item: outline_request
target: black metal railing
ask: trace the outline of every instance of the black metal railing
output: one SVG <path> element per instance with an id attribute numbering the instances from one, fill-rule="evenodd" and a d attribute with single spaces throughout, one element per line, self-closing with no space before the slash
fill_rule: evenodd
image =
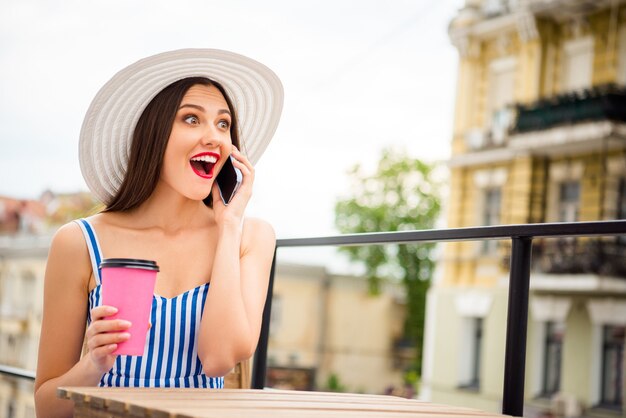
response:
<path id="1" fill-rule="evenodd" d="M 35 373 L 32 371 L 14 367 L 9 366 L 0 364 L 0 374 L 6 376 L 25 379 L 30 380 L 35 380 Z"/>
<path id="2" fill-rule="evenodd" d="M 550 274 L 591 274 L 626 279 L 626 244 L 622 236 L 617 239 L 578 239 L 564 238 L 553 240 L 543 240 L 533 245 L 532 264 L 534 271 Z"/>
<path id="3" fill-rule="evenodd" d="M 517 119 L 511 133 L 515 134 L 549 129 L 553 127 L 590 121 L 608 120 L 626 122 L 626 88 L 613 84 L 609 84 L 558 95 L 540 100 L 528 105 L 516 104 Z"/>
<path id="4" fill-rule="evenodd" d="M 461 228 L 434 230 L 371 233 L 309 238 L 279 239 L 273 261 L 259 344 L 254 359 L 252 378 L 252 388 L 262 389 L 265 385 L 271 304 L 277 253 L 279 248 L 292 247 L 369 245 L 427 242 L 476 241 L 494 239 L 510 239 L 512 243 L 510 259 L 510 278 L 509 285 L 502 414 L 522 417 L 523 413 L 527 326 L 532 242 L 535 238 L 626 235 L 626 220 L 613 221 L 511 225 Z"/>
<path id="5" fill-rule="evenodd" d="M 252 378 L 252 388 L 262 389 L 265 385 L 271 306 L 277 254 L 280 247 L 376 245 L 424 242 L 436 242 L 475 241 L 497 239 L 510 239 L 512 243 L 510 259 L 510 273 L 506 338 L 502 412 L 508 415 L 523 416 L 524 384 L 529 288 L 532 245 L 534 238 L 614 236 L 626 235 L 626 220 L 610 221 L 492 226 L 415 231 L 387 232 L 307 238 L 278 239 L 270 276 L 268 294 L 263 315 L 263 321 L 259 343 L 254 359 Z M 0 374 L 32 380 L 35 376 L 33 372 L 0 365 Z"/>

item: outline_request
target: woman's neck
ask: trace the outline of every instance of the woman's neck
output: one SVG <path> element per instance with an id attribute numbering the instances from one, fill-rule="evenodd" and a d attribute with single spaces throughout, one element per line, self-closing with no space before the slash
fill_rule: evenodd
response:
<path id="1" fill-rule="evenodd" d="M 172 190 L 161 187 L 157 187 L 149 198 L 136 209 L 133 212 L 133 216 L 141 220 L 140 223 L 144 225 L 161 229 L 167 233 L 175 233 L 181 230 L 189 228 L 196 228 L 209 225 L 212 221 L 212 210 L 205 205 L 203 201 L 198 201 L 190 199 L 177 193 Z"/>

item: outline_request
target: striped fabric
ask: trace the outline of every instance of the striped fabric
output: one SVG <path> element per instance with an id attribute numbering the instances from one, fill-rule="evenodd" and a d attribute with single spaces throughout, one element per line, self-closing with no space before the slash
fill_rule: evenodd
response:
<path id="1" fill-rule="evenodd" d="M 223 388 L 224 377 L 207 377 L 202 371 L 202 366 L 197 354 L 197 336 L 209 285 L 206 283 L 172 298 L 167 298 L 157 295 L 153 297 L 150 319 L 151 327 L 142 356 L 118 355 L 114 365 L 101 379 L 99 386 L 110 387 L 182 387 L 205 388 Z M 101 304 L 101 278 L 99 266 L 102 259 L 100 247 L 94 230 L 86 218 L 74 221 L 80 226 L 88 247 L 97 286 L 89 294 L 89 310 Z M 90 313 L 88 314 L 88 325 L 91 321 Z"/>

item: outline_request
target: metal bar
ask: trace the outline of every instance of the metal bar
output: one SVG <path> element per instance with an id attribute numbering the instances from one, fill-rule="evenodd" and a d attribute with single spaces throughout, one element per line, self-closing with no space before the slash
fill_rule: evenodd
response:
<path id="1" fill-rule="evenodd" d="M 525 369 L 528 309 L 529 299 L 530 269 L 532 244 L 532 239 L 525 237 L 513 237 L 510 270 L 505 356 L 502 414 L 523 417 Z"/>
<path id="2" fill-rule="evenodd" d="M 507 225 L 426 230 L 353 234 L 335 236 L 304 238 L 282 239 L 277 240 L 277 247 L 367 245 L 418 242 L 458 241 L 492 239 L 508 239 L 512 237 L 526 237 L 530 238 L 547 237 L 580 236 L 601 236 L 626 235 L 626 220 L 615 220 L 613 221 L 554 223 L 528 224 Z"/>
<path id="3" fill-rule="evenodd" d="M 254 389 L 263 389 L 265 385 L 267 362 L 267 355 L 269 338 L 271 310 L 276 263 L 276 258 L 277 248 L 275 248 L 270 274 L 266 299 L 263 315 L 259 340 L 254 357 L 251 387 Z"/>
<path id="4" fill-rule="evenodd" d="M 29 380 L 35 380 L 35 372 L 23 369 L 21 369 L 0 364 L 0 374 L 7 375 L 13 377 L 21 378 Z"/>

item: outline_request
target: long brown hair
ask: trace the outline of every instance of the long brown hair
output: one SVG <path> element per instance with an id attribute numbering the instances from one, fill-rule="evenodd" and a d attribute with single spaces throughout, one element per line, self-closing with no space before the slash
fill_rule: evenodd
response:
<path id="1" fill-rule="evenodd" d="M 102 212 L 127 211 L 137 207 L 147 200 L 153 192 L 159 180 L 166 148 L 178 108 L 186 92 L 195 85 L 215 86 L 223 95 L 227 103 L 232 116 L 232 121 L 230 129 L 231 141 L 239 149 L 238 125 L 235 110 L 230 99 L 221 85 L 215 81 L 202 77 L 191 77 L 177 81 L 160 91 L 147 106 L 140 117 L 134 130 L 125 177 L 118 191 L 112 200 Z M 207 206 L 212 206 L 211 194 L 204 201 Z"/>

